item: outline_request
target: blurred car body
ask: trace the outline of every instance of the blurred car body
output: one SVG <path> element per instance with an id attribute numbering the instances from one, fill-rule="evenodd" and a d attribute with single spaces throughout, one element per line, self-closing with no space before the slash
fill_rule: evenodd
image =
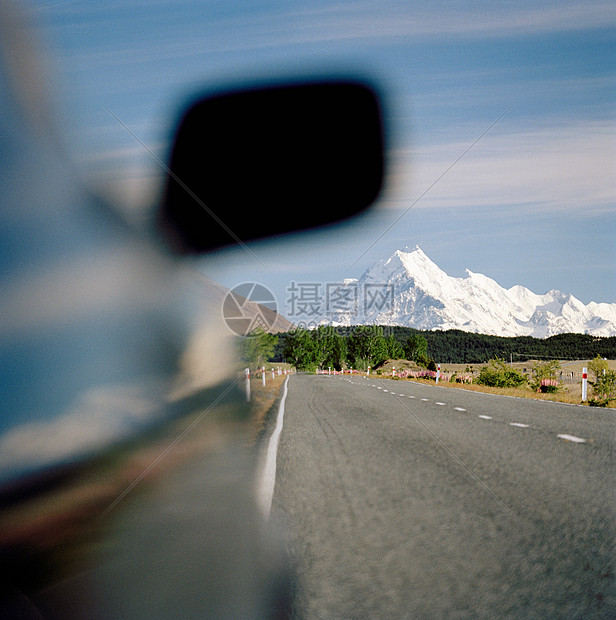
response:
<path id="1" fill-rule="evenodd" d="M 215 220 L 230 207 L 224 191 L 235 181 L 243 190 L 231 207 L 236 208 L 249 194 L 258 202 L 306 181 L 301 175 L 309 161 L 313 195 L 336 196 L 308 225 L 336 220 L 366 207 L 380 190 L 383 148 L 378 104 L 370 90 L 356 83 L 292 84 L 198 102 L 180 126 L 158 222 L 166 238 L 132 228 L 112 208 L 82 185 L 61 151 L 28 42 L 29 33 L 18 10 L 2 8 L 0 189 L 2 318 L 0 328 L 2 417 L 0 421 L 1 617 L 252 617 L 274 617 L 288 614 L 292 577 L 278 541 L 266 527 L 254 503 L 252 483 L 256 454 L 246 448 L 238 422 L 247 416 L 232 336 L 221 320 L 220 297 L 182 262 L 182 255 L 307 225 L 291 221 L 273 231 L 249 222 L 236 236 Z M 256 168 L 247 186 L 237 165 L 207 174 L 216 156 L 195 172 L 185 168 L 204 147 L 195 125 L 230 125 L 242 118 L 245 143 L 259 146 L 245 158 L 244 167 Z M 246 139 L 246 129 L 255 124 L 244 112 L 267 109 L 282 96 L 287 98 L 270 123 L 281 122 L 283 143 L 266 142 L 258 132 Z M 262 174 L 269 161 L 289 161 L 294 147 L 302 152 L 294 176 L 283 189 Z M 332 155 L 348 165 L 343 175 L 331 178 Z M 207 416 L 208 426 L 185 441 L 185 437 Z M 221 131 L 213 156 L 220 152 L 227 134 Z M 320 107 L 305 132 L 307 111 Z M 193 214 L 176 218 L 179 203 Z M 132 490 L 145 479 L 153 481 L 138 493 Z M 330 159 L 316 162 L 320 153 L 329 153 Z M 366 131 L 352 133 L 359 123 Z M 263 184 L 255 198 L 257 179 Z M 187 132 L 193 139 L 181 144 Z"/>

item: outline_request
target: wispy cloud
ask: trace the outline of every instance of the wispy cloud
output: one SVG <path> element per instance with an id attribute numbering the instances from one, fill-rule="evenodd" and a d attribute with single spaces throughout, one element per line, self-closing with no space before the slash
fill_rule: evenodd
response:
<path id="1" fill-rule="evenodd" d="M 616 203 L 616 185 L 613 181 L 613 167 L 616 156 L 615 142 L 616 124 L 606 121 L 586 122 L 574 121 L 570 123 L 527 131 L 498 132 L 487 137 L 438 183 L 415 208 L 497 206 L 509 206 L 520 209 L 540 207 L 554 212 L 585 208 L 590 211 L 613 210 Z M 395 154 L 391 180 L 393 188 L 383 206 L 392 209 L 403 209 L 449 166 L 469 144 L 457 141 L 425 147 L 419 151 L 401 151 Z"/>
<path id="2" fill-rule="evenodd" d="M 429 37 L 441 35 L 487 36 L 496 37 L 534 33 L 560 32 L 601 27 L 616 17 L 616 8 L 612 2 L 600 1 L 581 4 L 573 1 L 543 3 L 539 7 L 536 2 L 494 3 L 442 1 L 438 2 L 398 2 L 388 3 L 359 1 L 341 3 L 319 8 L 310 7 L 294 14 L 301 18 L 298 30 L 304 33 L 304 40 L 323 40 L 328 36 L 361 38 L 392 37 L 402 36 Z"/>

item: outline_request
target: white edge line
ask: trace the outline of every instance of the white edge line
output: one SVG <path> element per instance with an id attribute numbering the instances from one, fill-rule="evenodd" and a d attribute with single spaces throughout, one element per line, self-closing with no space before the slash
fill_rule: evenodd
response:
<path id="1" fill-rule="evenodd" d="M 275 429 L 270 438 L 268 445 L 265 461 L 261 470 L 257 487 L 257 503 L 265 519 L 269 518 L 275 485 L 277 452 L 280 436 L 283 426 L 284 410 L 287 393 L 287 385 L 289 377 L 287 376 L 284 385 L 283 393 L 278 412 Z"/>

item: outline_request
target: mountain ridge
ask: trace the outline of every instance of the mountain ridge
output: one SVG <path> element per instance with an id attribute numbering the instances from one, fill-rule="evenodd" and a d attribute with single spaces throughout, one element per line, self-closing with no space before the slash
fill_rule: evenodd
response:
<path id="1" fill-rule="evenodd" d="M 359 278 L 345 280 L 344 287 L 357 287 L 364 303 L 357 303 L 355 308 L 340 307 L 330 312 L 323 322 L 339 325 L 368 324 L 397 325 L 426 330 L 445 330 L 452 329 L 501 336 L 531 336 L 541 338 L 563 333 L 585 333 L 597 336 L 616 336 L 616 304 L 591 302 L 586 305 L 572 295 L 553 289 L 541 295 L 521 285 L 515 285 L 507 289 L 488 276 L 466 269 L 466 277 L 449 276 L 416 245 L 415 249 L 396 250 L 392 256 L 379 260 Z M 382 287 L 381 304 L 368 304 L 367 299 L 373 299 L 378 287 Z"/>

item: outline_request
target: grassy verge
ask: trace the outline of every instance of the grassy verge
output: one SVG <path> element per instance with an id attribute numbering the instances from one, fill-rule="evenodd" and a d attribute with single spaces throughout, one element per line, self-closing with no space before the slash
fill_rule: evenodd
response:
<path id="1" fill-rule="evenodd" d="M 265 386 L 263 386 L 261 377 L 256 377 L 251 379 L 251 406 L 249 439 L 250 444 L 254 445 L 265 428 L 266 422 L 267 414 L 280 394 L 283 385 L 288 375 L 283 374 L 279 375 L 275 372 L 273 378 L 271 370 L 266 370 L 266 377 Z M 281 368 L 290 366 L 282 364 Z"/>
<path id="2" fill-rule="evenodd" d="M 476 384 L 466 384 L 450 382 L 439 382 L 439 386 L 448 388 L 516 397 L 529 399 L 542 400 L 580 405 L 588 405 L 588 402 L 581 402 L 581 390 L 580 386 L 575 386 L 565 385 L 557 393 L 541 393 L 523 388 L 502 388 L 492 387 Z M 394 380 L 409 381 L 434 386 L 435 382 L 432 380 L 396 378 Z M 611 401 L 609 408 L 616 408 L 616 403 Z"/>
<path id="3" fill-rule="evenodd" d="M 471 376 L 475 382 L 482 368 L 488 365 L 487 363 L 467 364 L 442 364 L 442 373 L 447 373 L 445 379 L 439 382 L 440 386 L 479 392 L 504 395 L 530 399 L 543 400 L 588 406 L 588 402 L 581 402 L 581 374 L 584 367 L 588 367 L 590 360 L 579 360 L 577 361 L 560 361 L 561 369 L 566 373 L 574 372 L 580 377 L 579 381 L 561 383 L 556 393 L 541 393 L 532 390 L 528 387 L 512 388 L 499 388 L 486 386 L 475 383 L 462 383 L 450 382 L 447 377 L 453 374 Z M 390 378 L 394 366 L 398 372 L 406 370 L 420 370 L 417 366 L 405 360 L 389 360 L 377 370 L 376 375 Z M 535 362 L 531 360 L 523 362 L 516 362 L 507 365 L 524 374 L 529 374 Z M 397 379 L 414 381 L 428 385 L 435 385 L 434 379 L 410 378 L 393 377 Z M 609 360 L 608 365 L 612 370 L 616 370 L 616 360 Z M 616 401 L 613 401 L 607 406 L 612 409 L 616 408 Z M 592 398 L 592 389 L 589 381 L 589 397 Z"/>

